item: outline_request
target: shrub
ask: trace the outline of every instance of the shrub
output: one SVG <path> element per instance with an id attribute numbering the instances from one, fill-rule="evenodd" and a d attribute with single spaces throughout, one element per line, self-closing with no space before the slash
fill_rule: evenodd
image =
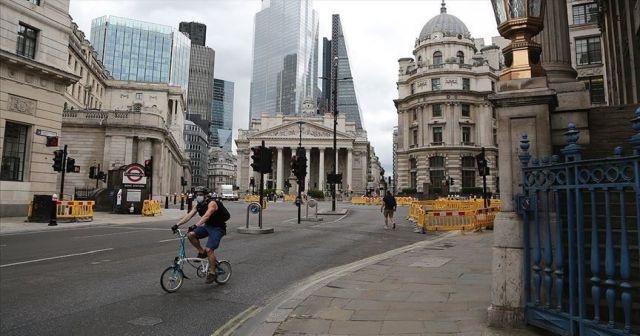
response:
<path id="1" fill-rule="evenodd" d="M 310 198 L 319 199 L 324 199 L 324 194 L 322 191 L 318 190 L 309 190 L 307 193 L 307 194 Z"/>

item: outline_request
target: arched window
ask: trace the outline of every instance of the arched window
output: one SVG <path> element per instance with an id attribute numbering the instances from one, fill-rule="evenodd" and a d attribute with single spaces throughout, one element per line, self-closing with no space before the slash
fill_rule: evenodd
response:
<path id="1" fill-rule="evenodd" d="M 442 64 L 442 53 L 439 51 L 435 51 L 433 55 L 433 64 Z"/>
<path id="2" fill-rule="evenodd" d="M 421 66 L 422 64 L 422 56 L 418 56 L 417 61 L 418 66 Z"/>
<path id="3" fill-rule="evenodd" d="M 464 53 L 462 51 L 458 51 L 457 54 L 458 63 L 463 64 L 464 64 Z"/>
<path id="4" fill-rule="evenodd" d="M 67 102 L 65 102 L 63 107 L 63 111 L 66 111 L 68 109 L 68 105 Z"/>

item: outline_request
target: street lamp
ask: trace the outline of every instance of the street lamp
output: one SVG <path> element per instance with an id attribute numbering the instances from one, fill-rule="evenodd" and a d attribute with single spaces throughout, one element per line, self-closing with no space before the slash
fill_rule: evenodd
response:
<path id="1" fill-rule="evenodd" d="M 543 29 L 543 22 L 546 0 L 491 0 L 498 28 L 499 33 L 504 37 L 511 40 L 511 44 L 504 49 L 503 52 L 507 68 L 500 76 L 500 80 L 504 80 L 521 79 L 544 76 L 545 72 L 540 62 L 541 48 L 539 44 L 531 40 L 537 34 Z"/>

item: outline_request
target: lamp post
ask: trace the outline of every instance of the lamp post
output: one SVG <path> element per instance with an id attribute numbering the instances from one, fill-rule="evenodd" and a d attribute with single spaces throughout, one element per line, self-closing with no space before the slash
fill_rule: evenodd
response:
<path id="1" fill-rule="evenodd" d="M 337 80 L 338 64 L 337 49 L 334 59 L 332 70 L 332 107 L 334 120 L 333 127 L 333 155 L 334 157 L 332 171 L 332 175 L 335 179 L 337 172 L 337 162 L 338 158 L 337 149 L 337 118 L 338 114 L 337 105 Z M 332 180 L 331 186 L 332 200 L 332 212 L 336 212 L 336 181 Z M 334 44 L 338 44 L 332 42 Z"/>
<path id="2" fill-rule="evenodd" d="M 300 224 L 301 220 L 301 203 L 302 205 L 301 192 L 302 186 L 304 182 L 304 178 L 302 181 L 298 178 L 298 194 L 297 199 L 299 200 L 297 208 L 297 223 Z M 302 148 L 301 144 L 302 136 L 302 125 L 306 122 L 302 121 L 298 121 L 299 127 L 299 145 L 298 149 Z M 305 179 L 307 178 L 305 175 Z"/>
<path id="3" fill-rule="evenodd" d="M 505 60 L 505 64 L 507 68 L 500 76 L 500 80 L 520 79 L 545 76 L 545 72 L 540 62 L 541 50 L 540 45 L 531 39 L 543 29 L 543 23 L 546 0 L 491 0 L 498 28 L 499 33 L 504 37 L 511 40 L 511 44 L 503 50 Z"/>

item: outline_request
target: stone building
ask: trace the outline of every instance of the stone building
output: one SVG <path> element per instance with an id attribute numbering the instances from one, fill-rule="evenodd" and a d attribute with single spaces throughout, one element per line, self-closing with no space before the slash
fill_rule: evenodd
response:
<path id="1" fill-rule="evenodd" d="M 25 216 L 27 212 L 27 205 L 35 193 L 51 195 L 57 191 L 56 174 L 51 167 L 53 156 L 52 147 L 46 147 L 46 135 L 60 135 L 62 114 L 66 88 L 80 79 L 79 73 L 68 66 L 68 36 L 71 31 L 71 23 L 68 0 L 50 0 L 46 1 L 34 0 L 3 0 L 0 4 L 0 28 L 2 32 L 0 40 L 0 151 L 2 155 L 0 162 L 0 217 L 9 216 Z"/>
<path id="2" fill-rule="evenodd" d="M 105 95 L 102 109 L 68 109 L 63 112 L 61 144 L 69 144 L 69 156 L 74 158 L 81 169 L 80 174 L 67 174 L 65 180 L 65 189 L 71 194 L 76 187 L 94 186 L 95 180 L 89 179 L 88 172 L 89 167 L 99 164 L 104 172 L 133 163 L 144 164 L 145 160 L 153 158 L 153 196 L 159 199 L 167 193 L 173 193 L 182 191 L 180 183 L 181 177 L 190 178 L 189 162 L 185 154 L 185 146 L 183 135 L 185 108 L 184 92 L 180 87 L 163 84 L 142 83 L 108 80 L 105 84 Z"/>
<path id="3" fill-rule="evenodd" d="M 589 92 L 592 106 L 607 105 L 607 98 L 605 93 L 607 90 L 607 82 L 604 69 L 606 60 L 603 56 L 603 52 L 602 41 L 598 24 L 598 4 L 593 0 L 567 0 L 567 8 L 572 65 L 577 71 L 578 79 L 584 82 Z"/>
<path id="4" fill-rule="evenodd" d="M 220 185 L 229 185 L 236 186 L 237 174 L 237 157 L 230 152 L 222 148 L 212 147 L 209 151 L 208 173 L 207 180 L 207 186 L 209 190 L 214 191 L 219 194 L 221 191 Z"/>
<path id="5" fill-rule="evenodd" d="M 397 192 L 406 191 L 432 195 L 448 192 L 475 193 L 482 184 L 482 179 L 477 172 L 475 155 L 479 154 L 483 146 L 486 150 L 486 155 L 491 172 L 487 179 L 488 191 L 497 192 L 497 157 L 496 122 L 491 102 L 486 97 L 495 90 L 495 83 L 498 79 L 499 47 L 487 46 L 478 51 L 465 24 L 455 16 L 448 14 L 443 2 L 440 14 L 426 23 L 416 40 L 412 58 L 401 58 L 399 62 L 398 97 L 395 101 L 398 115 L 396 184 Z"/>
<path id="6" fill-rule="evenodd" d="M 356 128 L 355 123 L 346 121 L 344 115 L 339 115 L 337 121 L 337 156 L 333 150 L 333 116 L 328 114 L 323 116 L 315 115 L 315 107 L 312 102 L 305 116 L 285 116 L 281 115 L 271 116 L 263 115 L 261 119 L 253 119 L 249 130 L 240 130 L 236 141 L 238 157 L 237 182 L 241 192 L 250 191 L 249 182 L 252 176 L 259 182 L 259 174 L 252 171 L 251 164 L 251 148 L 260 146 L 262 139 L 273 154 L 273 173 L 265 176 L 266 187 L 274 188 L 278 193 L 283 192 L 285 180 L 291 180 L 290 158 L 295 154 L 302 133 L 301 146 L 305 148 L 308 160 L 307 177 L 305 181 L 305 190 L 319 190 L 327 192 L 331 189 L 326 182 L 327 174 L 331 172 L 335 156 L 338 157 L 337 173 L 342 175 L 342 184 L 337 187 L 338 192 L 350 191 L 355 195 L 364 194 L 367 186 L 369 166 L 369 144 L 366 131 Z"/>
<path id="7" fill-rule="evenodd" d="M 207 184 L 208 166 L 208 152 L 209 150 L 208 135 L 201 126 L 187 119 L 184 124 L 184 136 L 186 151 L 190 161 L 192 175 L 191 182 L 193 186 L 204 186 Z"/>

